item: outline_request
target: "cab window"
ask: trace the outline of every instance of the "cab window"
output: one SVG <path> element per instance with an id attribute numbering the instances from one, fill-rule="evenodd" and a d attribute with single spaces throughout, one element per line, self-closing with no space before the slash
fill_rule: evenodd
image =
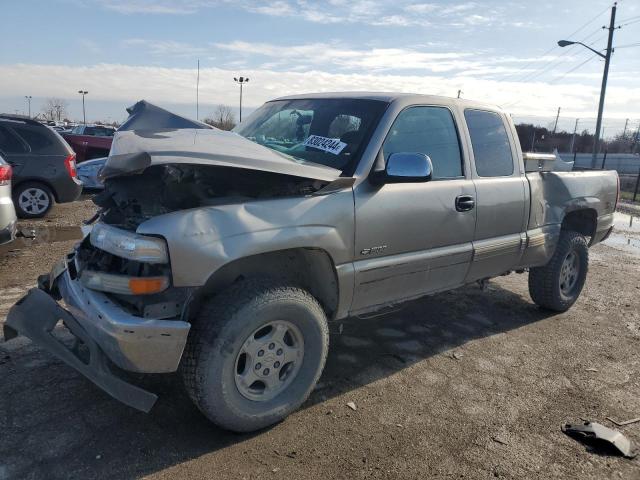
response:
<path id="1" fill-rule="evenodd" d="M 383 152 L 386 162 L 392 153 L 422 153 L 430 157 L 433 167 L 432 179 L 458 178 L 463 176 L 462 158 L 460 144 L 456 127 L 451 113 L 447 108 L 434 106 L 418 106 L 405 109 L 397 117 L 383 145 Z"/>
<path id="2" fill-rule="evenodd" d="M 502 117 L 498 113 L 481 110 L 469 109 L 464 112 L 472 144 L 477 175 L 483 177 L 512 176 L 514 169 L 511 146 Z"/>

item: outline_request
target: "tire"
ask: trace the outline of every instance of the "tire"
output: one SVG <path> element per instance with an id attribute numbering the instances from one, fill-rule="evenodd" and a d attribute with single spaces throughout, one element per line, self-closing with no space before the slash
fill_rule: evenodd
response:
<path id="1" fill-rule="evenodd" d="M 225 429 L 237 432 L 248 432 L 261 429 L 278 422 L 300 407 L 310 394 L 322 373 L 328 352 L 329 336 L 326 315 L 317 300 L 306 291 L 296 287 L 282 285 L 274 280 L 242 280 L 203 304 L 193 321 L 180 368 L 186 390 L 193 401 L 203 414 L 215 424 Z M 285 359 L 277 366 L 279 357 Z M 282 329 L 288 329 L 282 338 Z M 283 363 L 295 357 L 294 361 Z M 270 376 L 264 375 L 268 369 Z"/>
<path id="2" fill-rule="evenodd" d="M 52 192 L 48 186 L 38 182 L 26 182 L 16 186 L 13 190 L 13 200 L 17 215 L 21 218 L 40 218 L 46 215 L 53 205 L 54 201 L 54 197 Z"/>
<path id="3" fill-rule="evenodd" d="M 534 302 L 543 308 L 559 312 L 567 311 L 577 300 L 581 292 L 585 282 L 588 270 L 588 245 L 584 236 L 574 231 L 561 231 L 559 242 L 551 259 L 545 266 L 531 268 L 529 274 L 529 292 Z"/>

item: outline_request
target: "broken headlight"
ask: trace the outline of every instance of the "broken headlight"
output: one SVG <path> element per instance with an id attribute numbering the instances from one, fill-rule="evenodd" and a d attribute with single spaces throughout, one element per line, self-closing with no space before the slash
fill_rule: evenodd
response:
<path id="1" fill-rule="evenodd" d="M 116 256 L 143 263 L 154 263 L 161 264 L 168 263 L 168 254 L 166 242 L 159 238 L 145 236 L 112 227 L 102 223 L 98 223 L 93 228 L 90 235 L 90 241 L 93 246 Z"/>

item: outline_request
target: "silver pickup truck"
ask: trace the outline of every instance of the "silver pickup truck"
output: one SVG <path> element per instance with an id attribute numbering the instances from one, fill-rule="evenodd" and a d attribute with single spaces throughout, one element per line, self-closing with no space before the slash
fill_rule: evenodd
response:
<path id="1" fill-rule="evenodd" d="M 5 340 L 24 334 L 68 363 L 121 402 L 148 412 L 157 396 L 122 379 L 121 370 L 142 373 L 181 372 L 187 392 L 202 412 L 214 423 L 234 431 L 254 431 L 281 420 L 304 403 L 322 373 L 328 350 L 328 321 L 381 310 L 402 302 L 513 272 L 529 272 L 530 297 L 542 308 L 565 312 L 576 301 L 584 285 L 588 267 L 588 249 L 611 233 L 619 189 L 616 172 L 554 172 L 548 157 L 522 154 L 512 120 L 500 108 L 465 100 L 409 94 L 343 93 L 294 96 L 267 102 L 232 132 L 200 128 L 141 128 L 117 133 L 101 176 L 106 189 L 93 199 L 100 209 L 90 233 L 10 310 L 4 329 Z M 77 340 L 72 345 L 59 342 L 50 334 L 60 320 Z"/>

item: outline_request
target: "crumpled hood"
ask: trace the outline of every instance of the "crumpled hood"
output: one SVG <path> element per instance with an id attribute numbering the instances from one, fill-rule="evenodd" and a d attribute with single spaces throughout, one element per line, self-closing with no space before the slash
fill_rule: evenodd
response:
<path id="1" fill-rule="evenodd" d="M 118 131 L 114 138 L 109 157 L 101 173 L 101 178 L 105 179 L 116 176 L 140 173 L 151 165 L 176 164 L 209 165 L 213 166 L 241 168 L 276 173 L 330 182 L 338 178 L 341 174 L 340 170 L 310 162 L 306 162 L 275 151 L 251 141 L 235 133 L 214 129 L 186 128 L 188 129 L 169 129 Z"/>
<path id="2" fill-rule="evenodd" d="M 188 128 L 210 129 L 215 128 L 203 122 L 190 119 L 174 113 L 143 100 L 141 100 L 126 109 L 129 116 L 125 121 L 118 129 L 118 131 L 135 130 L 181 129 Z"/>

